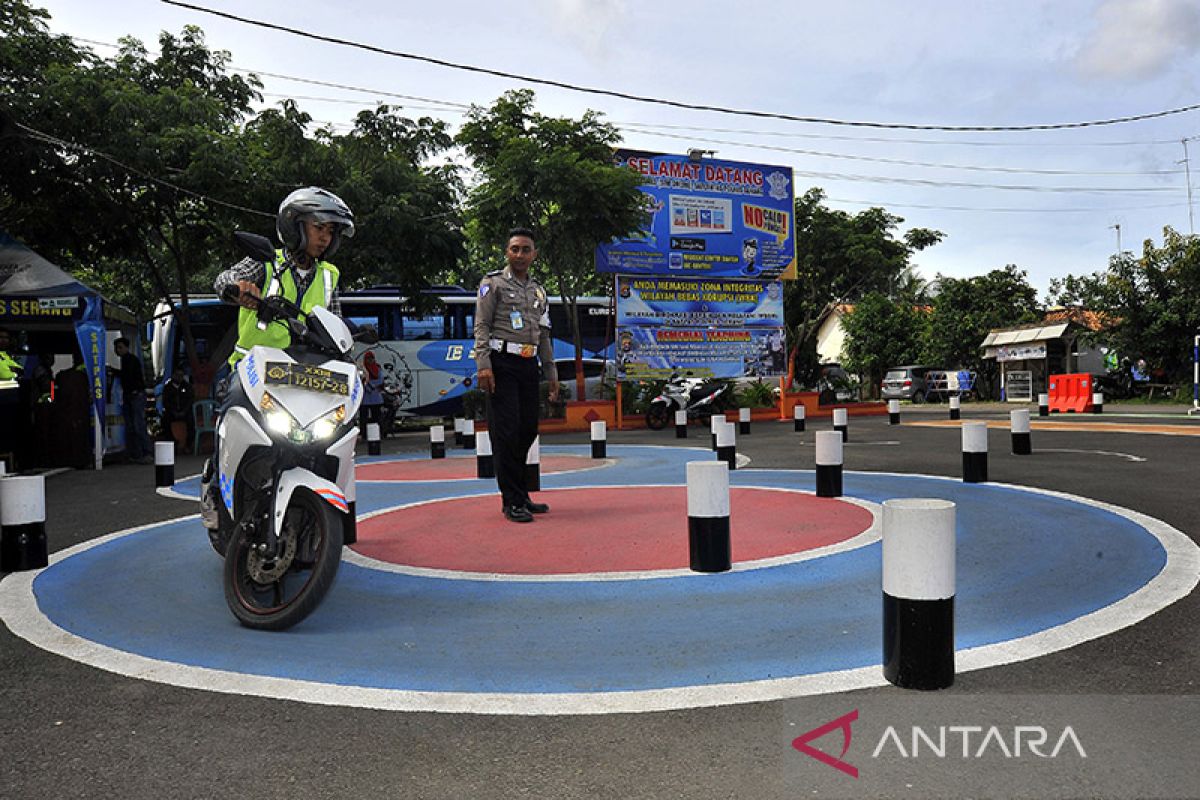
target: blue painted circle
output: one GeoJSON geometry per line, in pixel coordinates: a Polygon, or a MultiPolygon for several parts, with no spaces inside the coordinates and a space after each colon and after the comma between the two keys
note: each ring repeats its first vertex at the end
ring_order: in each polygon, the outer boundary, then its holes
{"type": "MultiPolygon", "coordinates": [[[[224,605],[220,563],[197,520],[169,522],[115,538],[61,560],[39,575],[32,586],[40,609],[53,624],[92,642],[153,659],[234,672],[351,686],[436,692],[556,693],[630,691],[758,681],[879,665],[881,626],[879,543],[813,560],[720,575],[588,582],[463,580],[396,574],[344,562],[334,589],[312,618],[286,634],[260,634],[240,627],[224,605]]],[[[1013,488],[916,476],[846,473],[845,495],[879,503],[893,497],[937,497],[957,503],[958,529],[956,620],[958,649],[1009,641],[1068,622],[1120,600],[1148,583],[1167,564],[1163,545],[1144,528],[1124,516],[1065,498],[1013,488]]],[[[543,476],[543,488],[610,485],[682,484],[687,461],[713,459],[710,452],[675,448],[609,447],[609,455],[620,460],[616,469],[543,476]]],[[[359,514],[426,499],[495,493],[491,480],[442,484],[360,484],[359,514]]],[[[813,472],[755,471],[732,472],[731,484],[813,491],[813,472]]],[[[681,546],[686,546],[686,525],[681,522],[681,546]]]]}

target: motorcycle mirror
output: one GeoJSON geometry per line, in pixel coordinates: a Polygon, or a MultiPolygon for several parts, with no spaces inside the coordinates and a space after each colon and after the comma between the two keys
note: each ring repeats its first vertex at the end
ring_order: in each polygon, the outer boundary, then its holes
{"type": "Polygon", "coordinates": [[[243,254],[256,261],[263,262],[272,262],[275,257],[275,250],[269,239],[259,235],[243,231],[235,231],[233,235],[236,244],[243,254]]]}
{"type": "Polygon", "coordinates": [[[379,340],[379,335],[376,328],[370,326],[366,326],[359,329],[353,336],[354,341],[370,345],[378,344],[379,340]]]}

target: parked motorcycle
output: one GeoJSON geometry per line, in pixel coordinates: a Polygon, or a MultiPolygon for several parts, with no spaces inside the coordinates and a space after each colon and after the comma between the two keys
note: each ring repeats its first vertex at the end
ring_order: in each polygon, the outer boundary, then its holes
{"type": "Polygon", "coordinates": [[[715,384],[698,379],[686,377],[674,371],[666,383],[662,392],[651,401],[646,413],[646,423],[651,430],[660,430],[673,420],[675,412],[679,410],[686,410],[689,422],[696,420],[706,423],[717,410],[718,399],[728,388],[728,384],[715,384]]]}
{"type": "MultiPolygon", "coordinates": [[[[283,349],[256,345],[238,364],[230,382],[230,396],[217,427],[215,456],[203,467],[201,499],[202,519],[215,549],[225,557],[224,591],[227,604],[240,623],[254,629],[283,630],[298,623],[314,611],[332,585],[340,563],[341,547],[355,540],[354,448],[359,433],[355,424],[363,390],[350,350],[354,340],[344,322],[325,308],[316,308],[306,316],[297,305],[277,295],[259,298],[256,309],[259,325],[285,325],[293,345],[283,349]]],[[[266,238],[240,232],[234,235],[248,256],[263,261],[274,259],[274,249],[266,238]]],[[[230,286],[229,301],[239,298],[237,286],[230,286]]],[[[368,330],[359,340],[378,337],[368,330]]]]}

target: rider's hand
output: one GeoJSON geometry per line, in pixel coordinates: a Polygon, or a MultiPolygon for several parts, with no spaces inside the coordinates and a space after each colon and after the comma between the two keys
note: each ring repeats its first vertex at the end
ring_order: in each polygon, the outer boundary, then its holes
{"type": "Polygon", "coordinates": [[[484,392],[489,394],[493,392],[495,387],[495,380],[493,371],[490,369],[483,369],[478,372],[477,378],[478,386],[484,392]]]}
{"type": "Polygon", "coordinates": [[[550,402],[557,402],[559,397],[560,389],[559,381],[555,378],[549,382],[548,393],[548,398],[550,402]]]}
{"type": "Polygon", "coordinates": [[[261,290],[253,281],[242,280],[237,282],[238,287],[240,291],[239,300],[239,304],[243,307],[253,310],[257,305],[256,300],[261,297],[261,290]]]}

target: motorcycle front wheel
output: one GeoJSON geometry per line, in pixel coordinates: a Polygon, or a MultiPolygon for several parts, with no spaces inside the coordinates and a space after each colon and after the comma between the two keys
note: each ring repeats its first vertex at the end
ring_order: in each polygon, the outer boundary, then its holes
{"type": "Polygon", "coordinates": [[[300,622],[313,612],[332,585],[340,563],[343,536],[341,519],[330,505],[307,489],[296,489],[286,512],[275,556],[269,559],[260,551],[245,528],[239,529],[229,543],[225,559],[224,582],[226,602],[239,622],[246,627],[262,630],[284,630],[300,622]]]}
{"type": "Polygon", "coordinates": [[[646,413],[646,426],[652,430],[661,430],[666,426],[670,418],[670,410],[666,403],[653,403],[648,409],[646,413]]]}

